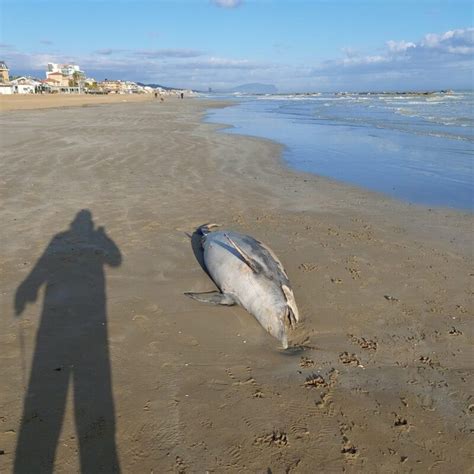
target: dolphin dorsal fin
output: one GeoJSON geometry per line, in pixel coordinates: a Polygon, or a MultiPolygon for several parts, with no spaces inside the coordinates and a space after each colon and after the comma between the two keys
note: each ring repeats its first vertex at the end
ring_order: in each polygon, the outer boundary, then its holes
{"type": "Polygon", "coordinates": [[[253,272],[258,273],[260,272],[260,265],[252,258],[241,249],[225,232],[224,235],[229,242],[232,246],[239,254],[243,260],[249,267],[253,272]]]}

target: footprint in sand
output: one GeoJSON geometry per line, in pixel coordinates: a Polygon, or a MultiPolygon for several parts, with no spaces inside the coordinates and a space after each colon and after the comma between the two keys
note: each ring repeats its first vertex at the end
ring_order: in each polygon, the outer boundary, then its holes
{"type": "Polygon", "coordinates": [[[152,303],[150,303],[145,307],[145,311],[151,313],[156,313],[160,314],[164,311],[157,305],[152,303]]]}
{"type": "Polygon", "coordinates": [[[360,363],[358,359],[355,354],[350,354],[347,352],[343,352],[339,355],[339,359],[343,364],[350,365],[355,365],[359,367],[360,363]]]}
{"type": "Polygon", "coordinates": [[[352,267],[346,267],[346,269],[350,274],[353,280],[354,279],[358,279],[361,277],[361,273],[359,269],[352,267]]]}
{"type": "Polygon", "coordinates": [[[144,322],[145,323],[150,319],[146,316],[147,315],[137,314],[132,317],[132,320],[140,324],[141,326],[144,322]]]}
{"type": "Polygon", "coordinates": [[[327,384],[325,380],[321,375],[313,373],[307,377],[304,383],[304,386],[308,388],[314,388],[327,387],[327,384]]]}
{"type": "Polygon", "coordinates": [[[298,266],[298,269],[304,272],[312,272],[318,269],[318,267],[316,264],[312,263],[303,263],[298,266]]]}
{"type": "Polygon", "coordinates": [[[163,345],[161,342],[157,341],[153,341],[148,344],[148,350],[147,352],[149,356],[155,355],[160,353],[163,345]]]}
{"type": "Polygon", "coordinates": [[[340,423],[339,429],[342,437],[342,442],[341,453],[344,454],[346,460],[348,461],[356,458],[359,454],[358,449],[350,440],[345,431],[352,429],[345,423],[340,423]]]}
{"type": "Polygon", "coordinates": [[[352,342],[359,345],[362,349],[371,350],[377,350],[377,343],[375,340],[367,339],[363,337],[359,338],[351,334],[347,336],[351,339],[351,343],[352,342]]]}
{"type": "Polygon", "coordinates": [[[300,360],[300,367],[305,368],[309,368],[314,367],[315,363],[314,362],[311,358],[303,356],[302,356],[300,360]]]}
{"type": "Polygon", "coordinates": [[[288,439],[288,435],[282,431],[277,430],[265,435],[260,436],[255,439],[254,444],[261,444],[269,446],[273,446],[272,445],[280,447],[285,447],[289,445],[288,439]]]}

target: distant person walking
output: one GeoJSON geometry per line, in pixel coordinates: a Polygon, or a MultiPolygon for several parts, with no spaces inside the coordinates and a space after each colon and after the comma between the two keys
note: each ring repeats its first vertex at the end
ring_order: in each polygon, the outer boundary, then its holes
{"type": "Polygon", "coordinates": [[[184,93],[182,91],[180,94],[181,99],[185,98],[184,97],[184,93]]]}
{"type": "Polygon", "coordinates": [[[27,391],[25,395],[23,412],[16,450],[14,473],[53,473],[56,450],[64,417],[68,388],[74,391],[74,411],[79,449],[81,473],[100,472],[115,473],[120,471],[115,442],[115,417],[112,390],[107,327],[105,265],[116,267],[121,264],[121,254],[114,242],[109,238],[102,227],[94,228],[91,211],[81,210],[75,217],[68,230],[55,235],[30,273],[17,289],[14,302],[16,315],[20,317],[27,303],[35,302],[40,288],[45,284],[44,301],[27,391]]]}

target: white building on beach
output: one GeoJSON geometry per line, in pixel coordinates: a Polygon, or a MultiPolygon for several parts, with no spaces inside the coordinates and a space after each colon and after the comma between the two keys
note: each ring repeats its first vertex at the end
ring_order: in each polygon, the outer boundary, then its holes
{"type": "Polygon", "coordinates": [[[33,94],[36,92],[36,88],[41,84],[39,82],[27,77],[20,77],[10,81],[11,88],[14,94],[33,94]]]}
{"type": "Polygon", "coordinates": [[[13,94],[13,89],[11,85],[9,84],[0,83],[0,95],[9,95],[13,94]]]}
{"type": "Polygon", "coordinates": [[[66,76],[71,76],[75,73],[79,73],[80,75],[84,75],[84,72],[80,69],[79,65],[73,64],[64,64],[48,63],[47,66],[46,76],[48,77],[50,73],[60,73],[66,76]]]}

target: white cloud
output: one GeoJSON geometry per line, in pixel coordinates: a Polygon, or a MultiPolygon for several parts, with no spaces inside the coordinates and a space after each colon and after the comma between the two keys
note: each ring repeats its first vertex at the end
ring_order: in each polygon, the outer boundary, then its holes
{"type": "Polygon", "coordinates": [[[344,58],[340,63],[345,66],[360,65],[367,64],[382,63],[388,61],[387,57],[379,55],[369,56],[355,56],[344,58]]]}
{"type": "Polygon", "coordinates": [[[367,84],[366,88],[372,88],[389,90],[395,88],[417,88],[421,89],[440,88],[472,87],[472,70],[474,66],[474,27],[449,31],[439,34],[427,34],[421,40],[416,42],[404,40],[398,41],[391,40],[386,42],[384,51],[376,55],[364,55],[350,48],[343,48],[346,57],[327,61],[314,67],[312,71],[313,77],[322,78],[332,78],[332,84],[336,89],[338,84],[350,89],[363,88],[363,84],[367,84]]]}
{"type": "Polygon", "coordinates": [[[243,0],[211,0],[211,3],[219,7],[226,8],[235,8],[239,6],[243,3],[243,0]]]}
{"type": "Polygon", "coordinates": [[[451,30],[441,34],[435,34],[431,33],[426,35],[419,45],[423,48],[434,52],[465,55],[472,55],[474,52],[474,28],[468,28],[466,29],[461,29],[451,30]]]}
{"type": "Polygon", "coordinates": [[[398,42],[396,41],[391,40],[386,43],[389,51],[393,53],[397,53],[404,52],[411,48],[415,48],[416,44],[412,42],[408,42],[403,40],[398,42]]]}

